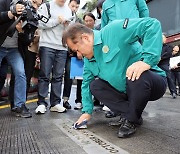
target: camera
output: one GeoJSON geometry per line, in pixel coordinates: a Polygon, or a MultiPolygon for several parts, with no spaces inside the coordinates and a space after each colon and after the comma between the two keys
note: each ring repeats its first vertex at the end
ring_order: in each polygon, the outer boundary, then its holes
{"type": "Polygon", "coordinates": [[[26,33],[26,38],[25,38],[28,45],[32,42],[34,38],[34,34],[36,30],[38,27],[38,20],[40,20],[41,19],[39,15],[36,12],[36,10],[32,5],[31,1],[27,0],[26,1],[22,0],[13,0],[10,7],[11,12],[18,18],[15,22],[19,22],[20,20],[24,23],[22,23],[22,28],[24,32],[25,35],[26,33]],[[17,15],[16,10],[16,4],[21,4],[25,6],[25,8],[21,15],[17,15]]]}

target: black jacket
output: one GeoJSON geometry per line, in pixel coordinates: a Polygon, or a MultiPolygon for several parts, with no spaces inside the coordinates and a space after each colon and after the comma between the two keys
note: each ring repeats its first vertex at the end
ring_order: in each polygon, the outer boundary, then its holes
{"type": "Polygon", "coordinates": [[[6,31],[7,33],[8,28],[11,26],[14,21],[14,19],[9,19],[8,16],[8,12],[10,9],[10,4],[12,0],[0,0],[0,46],[2,45],[7,36],[6,31]]]}
{"type": "Polygon", "coordinates": [[[173,47],[167,44],[163,44],[161,56],[161,59],[158,65],[158,66],[165,65],[169,65],[170,57],[171,59],[172,55],[173,47]]]}

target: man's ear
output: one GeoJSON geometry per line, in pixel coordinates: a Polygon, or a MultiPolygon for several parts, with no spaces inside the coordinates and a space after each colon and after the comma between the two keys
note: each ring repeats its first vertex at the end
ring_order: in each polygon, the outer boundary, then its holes
{"type": "Polygon", "coordinates": [[[82,36],[82,39],[84,39],[88,41],[90,40],[89,36],[90,38],[89,34],[85,33],[84,33],[80,36],[82,36]]]}

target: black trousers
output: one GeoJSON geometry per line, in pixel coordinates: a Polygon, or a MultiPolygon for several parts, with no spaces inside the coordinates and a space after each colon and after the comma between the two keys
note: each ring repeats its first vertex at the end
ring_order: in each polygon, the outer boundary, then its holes
{"type": "Polygon", "coordinates": [[[177,93],[176,88],[176,83],[175,85],[172,77],[172,73],[170,69],[169,71],[169,64],[165,64],[163,65],[159,65],[160,68],[166,72],[168,87],[169,89],[171,94],[176,93],[177,93]]]}
{"type": "Polygon", "coordinates": [[[167,80],[166,82],[166,77],[163,77],[151,71],[146,71],[141,75],[139,79],[135,81],[127,80],[126,94],[118,91],[118,90],[111,86],[108,82],[101,79],[97,79],[91,82],[90,87],[91,93],[101,102],[107,106],[114,112],[121,115],[130,121],[136,123],[141,116],[142,113],[148,102],[149,101],[154,101],[162,97],[164,94],[166,90],[167,80]]]}
{"type": "Polygon", "coordinates": [[[4,58],[3,58],[1,63],[0,70],[0,93],[1,91],[2,90],[5,83],[6,78],[8,70],[8,63],[6,59],[4,58]]]}

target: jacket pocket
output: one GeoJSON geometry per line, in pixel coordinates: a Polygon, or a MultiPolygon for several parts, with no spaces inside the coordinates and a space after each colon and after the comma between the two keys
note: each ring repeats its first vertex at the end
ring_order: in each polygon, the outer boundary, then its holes
{"type": "MultiPolygon", "coordinates": [[[[119,53],[120,49],[121,48],[117,47],[114,49],[110,49],[109,52],[103,54],[103,58],[104,62],[108,63],[109,62],[119,53]]],[[[103,51],[102,50],[102,52],[103,52],[103,51]]]]}

